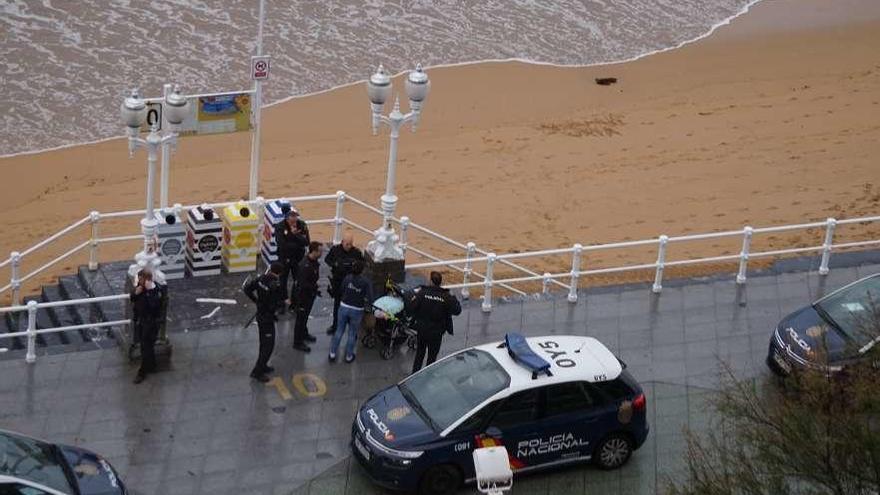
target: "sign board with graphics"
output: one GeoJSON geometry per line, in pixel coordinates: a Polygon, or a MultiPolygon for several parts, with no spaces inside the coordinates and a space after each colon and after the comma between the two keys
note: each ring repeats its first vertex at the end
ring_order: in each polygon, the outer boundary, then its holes
{"type": "MultiPolygon", "coordinates": [[[[187,96],[188,103],[187,114],[178,129],[181,136],[247,131],[251,130],[251,104],[253,91],[247,91],[216,93],[210,94],[187,96]]],[[[141,132],[149,132],[151,123],[157,122],[161,131],[163,123],[162,117],[164,102],[161,98],[145,99],[147,107],[147,119],[141,127],[141,132]]]]}
{"type": "Polygon", "coordinates": [[[251,59],[251,78],[254,80],[266,80],[269,78],[270,68],[270,56],[253,56],[251,59]]]}

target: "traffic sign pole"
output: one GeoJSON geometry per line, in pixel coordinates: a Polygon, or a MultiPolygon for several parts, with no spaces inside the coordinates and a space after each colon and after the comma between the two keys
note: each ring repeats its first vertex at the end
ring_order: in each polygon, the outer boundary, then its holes
{"type": "MultiPolygon", "coordinates": [[[[260,157],[261,131],[262,83],[262,79],[254,77],[254,62],[252,59],[251,64],[251,70],[254,80],[255,90],[252,109],[253,113],[253,124],[250,171],[249,186],[249,200],[253,201],[257,198],[258,190],[260,157]]],[[[257,57],[263,56],[263,26],[265,18],[265,0],[260,0],[259,5],[258,33],[257,40],[257,57]]]]}

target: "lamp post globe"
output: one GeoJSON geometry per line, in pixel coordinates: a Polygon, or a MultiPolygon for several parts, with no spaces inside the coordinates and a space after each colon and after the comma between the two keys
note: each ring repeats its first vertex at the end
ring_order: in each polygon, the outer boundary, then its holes
{"type": "Polygon", "coordinates": [[[171,93],[168,94],[165,99],[165,118],[174,128],[182,123],[186,116],[188,105],[188,101],[186,97],[181,95],[179,86],[175,85],[171,93]]]}
{"type": "Polygon", "coordinates": [[[427,96],[430,84],[429,79],[427,75],[420,64],[418,64],[415,70],[409,72],[405,85],[407,94],[411,104],[414,108],[418,106],[424,101],[427,96]]]}
{"type": "Polygon", "coordinates": [[[372,74],[367,83],[368,96],[372,104],[381,107],[387,100],[391,93],[392,87],[391,78],[386,72],[381,63],[374,74],[372,74]]]}
{"type": "Polygon", "coordinates": [[[137,89],[133,89],[128,97],[125,98],[120,108],[121,119],[128,131],[130,136],[136,136],[140,127],[145,121],[147,112],[146,105],[143,99],[141,98],[137,89]]]}

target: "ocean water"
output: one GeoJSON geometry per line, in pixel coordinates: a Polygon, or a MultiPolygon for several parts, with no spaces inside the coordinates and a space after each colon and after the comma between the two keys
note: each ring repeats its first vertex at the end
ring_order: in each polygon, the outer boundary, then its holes
{"type": "MultiPolygon", "coordinates": [[[[272,79],[265,85],[264,102],[271,103],[363,80],[381,63],[395,73],[414,67],[416,61],[431,66],[510,58],[558,65],[586,65],[627,60],[694,40],[745,11],[754,0],[266,0],[267,18],[264,33],[264,53],[272,56],[272,79]]],[[[159,96],[164,82],[178,82],[189,94],[250,88],[248,62],[256,47],[258,0],[0,0],[0,47],[2,70],[0,81],[0,157],[104,139],[123,134],[117,111],[127,88],[139,87],[145,96],[159,96]]]]}

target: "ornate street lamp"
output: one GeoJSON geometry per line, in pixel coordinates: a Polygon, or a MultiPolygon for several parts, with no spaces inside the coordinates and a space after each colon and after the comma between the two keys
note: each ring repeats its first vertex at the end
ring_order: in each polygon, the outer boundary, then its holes
{"type": "Polygon", "coordinates": [[[135,255],[135,263],[129,267],[129,275],[135,277],[137,272],[144,268],[150,268],[160,281],[164,278],[157,268],[161,262],[156,252],[155,238],[158,223],[155,217],[153,193],[156,164],[161,147],[165,144],[175,146],[179,127],[187,114],[188,101],[180,92],[179,87],[175,85],[173,91],[165,96],[164,105],[165,120],[170,124],[171,132],[165,135],[159,134],[159,122],[154,122],[146,138],[139,137],[139,132],[147,116],[146,104],[139,94],[137,89],[132,90],[130,96],[126,97],[121,106],[121,119],[127,130],[130,158],[138,147],[146,148],[148,156],[145,217],[140,221],[144,242],[142,251],[135,255]]]}
{"type": "Polygon", "coordinates": [[[367,250],[375,263],[394,260],[403,260],[404,254],[399,244],[399,237],[394,231],[392,222],[398,198],[395,193],[397,150],[400,127],[407,123],[411,123],[411,130],[415,132],[419,121],[422,105],[428,94],[430,83],[427,75],[419,64],[416,69],[408,74],[405,85],[411,111],[406,114],[401,113],[399,100],[396,96],[391,113],[386,116],[382,113],[385,103],[392,93],[392,81],[381,64],[368,81],[367,90],[371,105],[373,134],[377,135],[381,123],[387,124],[390,129],[390,146],[385,193],[380,197],[383,216],[383,225],[374,232],[374,239],[368,243],[367,250]]]}

